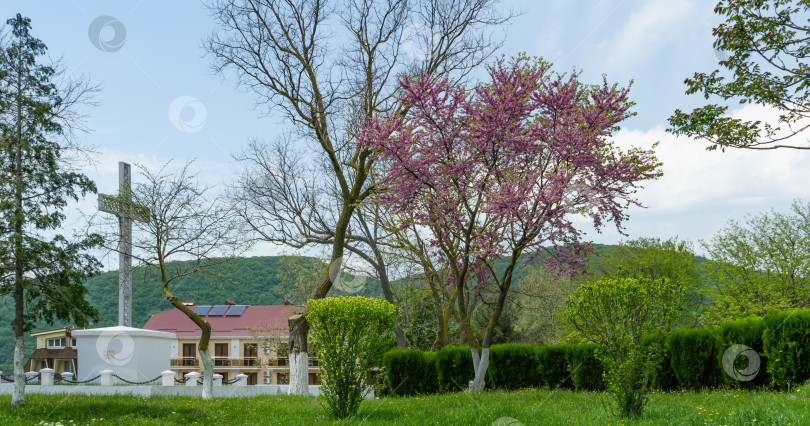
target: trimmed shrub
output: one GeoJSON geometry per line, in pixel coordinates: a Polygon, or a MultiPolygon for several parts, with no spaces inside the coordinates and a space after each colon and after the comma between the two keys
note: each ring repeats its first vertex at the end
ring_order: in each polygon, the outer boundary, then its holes
{"type": "Polygon", "coordinates": [[[666,334],[671,330],[675,320],[682,308],[686,287],[683,283],[664,279],[658,280],[626,278],[602,279],[586,283],[576,289],[573,296],[567,300],[564,316],[576,330],[589,340],[600,345],[596,353],[605,366],[605,383],[619,417],[639,417],[648,399],[648,379],[658,368],[663,347],[659,345],[645,346],[645,336],[652,335],[656,342],[661,342],[666,334]]]}
{"type": "Polygon", "coordinates": [[[538,373],[539,378],[538,383],[550,389],[572,389],[573,386],[568,369],[567,352],[567,345],[559,345],[555,346],[541,346],[537,347],[538,373]]]}
{"type": "Polygon", "coordinates": [[[321,394],[330,413],[337,418],[347,418],[357,413],[368,384],[368,370],[374,366],[380,355],[386,350],[389,337],[393,332],[396,320],[395,306],[382,299],[358,297],[333,297],[308,301],[308,311],[306,318],[310,323],[313,342],[318,349],[319,375],[322,381],[321,394]]]}
{"type": "Polygon", "coordinates": [[[580,344],[578,345],[568,345],[566,349],[567,369],[570,374],[573,389],[577,391],[601,391],[605,390],[605,384],[603,379],[604,367],[603,363],[596,358],[595,351],[599,346],[595,344],[580,344]]]}
{"type": "Polygon", "coordinates": [[[670,366],[680,389],[691,389],[696,390],[708,387],[714,387],[720,382],[721,366],[716,356],[717,350],[717,335],[713,330],[703,329],[680,329],[670,334],[667,343],[669,350],[670,366]]]}
{"type": "Polygon", "coordinates": [[[456,345],[451,345],[443,348],[435,353],[435,360],[436,372],[438,380],[439,391],[444,392],[449,392],[462,391],[467,389],[469,381],[474,380],[474,371],[471,351],[468,346],[456,345]]]}
{"type": "Polygon", "coordinates": [[[738,373],[745,371],[749,361],[746,356],[737,356],[737,359],[733,360],[736,371],[735,375],[742,379],[741,381],[729,374],[722,374],[723,382],[742,388],[748,388],[765,387],[770,385],[770,376],[767,370],[767,358],[765,357],[762,337],[765,327],[763,319],[757,317],[725,322],[716,329],[719,338],[717,356],[718,361],[722,367],[725,351],[735,345],[744,345],[750,347],[758,354],[760,363],[758,371],[752,372],[753,378],[749,380],[738,373]]]}
{"type": "Polygon", "coordinates": [[[768,314],[764,320],[763,347],[768,363],[768,369],[772,383],[776,388],[781,389],[797,386],[806,382],[810,377],[810,310],[804,309],[768,314]]]}
{"type": "Polygon", "coordinates": [[[506,389],[510,390],[534,387],[539,387],[539,381],[537,352],[533,346],[518,344],[501,344],[490,346],[490,359],[486,379],[486,387],[494,389],[506,389]]]}
{"type": "Polygon", "coordinates": [[[403,350],[396,349],[386,352],[383,356],[383,363],[386,373],[385,379],[388,391],[395,396],[409,396],[434,393],[437,388],[437,380],[433,353],[420,351],[415,349],[409,349],[403,350]]]}

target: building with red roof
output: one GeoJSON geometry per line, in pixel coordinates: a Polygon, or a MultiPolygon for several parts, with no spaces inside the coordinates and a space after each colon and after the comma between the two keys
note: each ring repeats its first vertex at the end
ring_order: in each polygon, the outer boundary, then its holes
{"type": "MultiPolygon", "coordinates": [[[[294,305],[239,305],[229,302],[224,305],[204,305],[186,304],[212,326],[209,351],[213,359],[215,373],[223,375],[223,379],[228,380],[239,374],[247,374],[249,384],[287,384],[289,380],[289,365],[287,357],[288,317],[303,311],[303,307],[294,305]]],[[[200,372],[202,368],[197,347],[202,333],[199,327],[177,308],[153,314],[143,327],[145,329],[173,333],[178,337],[172,345],[171,369],[177,372],[179,378],[192,371],[200,372]]],[[[310,384],[319,384],[317,377],[317,359],[310,353],[310,384]]]]}

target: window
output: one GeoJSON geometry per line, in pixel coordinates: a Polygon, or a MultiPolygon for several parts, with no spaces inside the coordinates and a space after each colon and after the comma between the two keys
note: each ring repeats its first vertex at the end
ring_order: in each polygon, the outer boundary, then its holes
{"type": "Polygon", "coordinates": [[[184,343],[182,349],[183,347],[183,358],[196,358],[196,353],[195,355],[196,349],[196,345],[193,343],[184,343]]]}
{"type": "Polygon", "coordinates": [[[257,373],[253,372],[251,373],[247,373],[248,378],[247,383],[249,385],[256,385],[258,382],[258,377],[257,373]]]}
{"type": "Polygon", "coordinates": [[[289,374],[287,373],[277,373],[277,384],[289,384],[289,374]]]}
{"type": "Polygon", "coordinates": [[[317,373],[309,373],[309,384],[312,385],[320,385],[321,383],[318,377],[317,373]]]}
{"type": "Polygon", "coordinates": [[[244,357],[247,358],[254,358],[258,356],[258,347],[257,343],[245,343],[244,346],[244,357]]]}
{"type": "Polygon", "coordinates": [[[227,358],[228,356],[228,344],[226,343],[216,343],[215,346],[215,355],[216,357],[220,357],[227,358]]]}
{"type": "Polygon", "coordinates": [[[48,367],[47,362],[48,361],[42,360],[40,363],[40,369],[43,369],[48,367]]]}
{"type": "Polygon", "coordinates": [[[63,372],[72,373],[76,372],[74,370],[73,362],[68,360],[64,361],[63,362],[63,372]]]}
{"type": "Polygon", "coordinates": [[[47,341],[47,348],[50,349],[61,349],[65,347],[65,343],[66,339],[63,337],[59,338],[49,339],[47,341]]]}
{"type": "Polygon", "coordinates": [[[77,346],[77,342],[75,338],[72,338],[71,341],[71,347],[75,348],[77,346]]]}
{"type": "Polygon", "coordinates": [[[192,343],[183,343],[182,348],[182,366],[194,366],[196,363],[196,344],[192,343]]]}

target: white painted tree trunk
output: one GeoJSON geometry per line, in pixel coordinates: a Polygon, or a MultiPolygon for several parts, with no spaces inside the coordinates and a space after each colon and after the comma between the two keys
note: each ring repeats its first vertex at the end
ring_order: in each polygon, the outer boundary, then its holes
{"type": "Polygon", "coordinates": [[[474,378],[473,383],[470,389],[472,391],[482,391],[485,386],[485,378],[489,363],[489,347],[486,348],[482,348],[480,358],[476,349],[471,349],[473,358],[474,372],[474,378]]]}
{"type": "Polygon", "coordinates": [[[24,356],[24,337],[15,337],[13,368],[14,366],[14,383],[11,406],[18,406],[25,405],[25,376],[23,364],[24,356]]]}
{"type": "Polygon", "coordinates": [[[202,400],[208,400],[212,399],[213,395],[213,363],[208,350],[199,350],[201,360],[204,368],[202,392],[202,400]]]}
{"type": "Polygon", "coordinates": [[[477,348],[471,348],[472,359],[474,370],[474,376],[477,376],[478,372],[479,363],[480,363],[479,353],[477,348]]]}
{"type": "Polygon", "coordinates": [[[306,396],[308,395],[308,354],[304,351],[299,352],[290,352],[289,356],[290,370],[288,394],[306,396]]]}

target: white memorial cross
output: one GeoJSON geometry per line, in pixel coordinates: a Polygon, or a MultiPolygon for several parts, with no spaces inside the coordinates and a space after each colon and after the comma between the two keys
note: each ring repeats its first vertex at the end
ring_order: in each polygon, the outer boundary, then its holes
{"type": "Polygon", "coordinates": [[[98,204],[98,209],[103,212],[111,213],[117,216],[119,221],[119,242],[118,246],[119,260],[119,326],[132,327],[132,308],[132,221],[149,222],[150,210],[145,206],[137,205],[133,203],[131,195],[131,167],[129,163],[119,162],[119,193],[114,196],[99,193],[98,204]]]}

